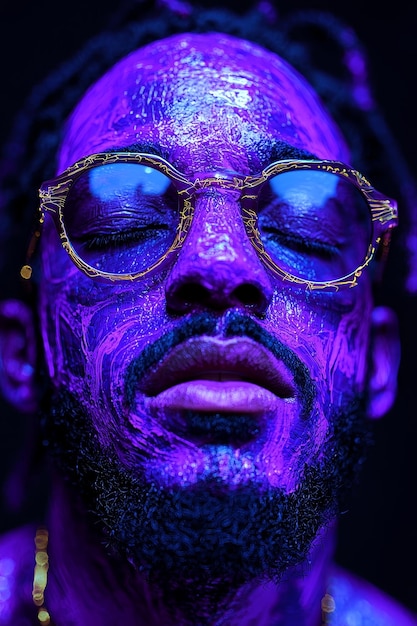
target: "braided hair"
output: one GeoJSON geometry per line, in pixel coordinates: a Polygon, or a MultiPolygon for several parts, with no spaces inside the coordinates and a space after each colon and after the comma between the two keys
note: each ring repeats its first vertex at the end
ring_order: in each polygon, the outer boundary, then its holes
{"type": "Polygon", "coordinates": [[[152,0],[128,1],[113,18],[106,30],[86,43],[73,58],[61,65],[32,91],[16,119],[0,163],[0,189],[2,268],[3,276],[10,277],[2,292],[7,296],[20,296],[19,271],[36,214],[38,187],[42,181],[54,176],[56,169],[56,156],[65,120],[86,90],[117,61],[133,50],[161,38],[186,31],[201,32],[218,31],[253,41],[280,55],[302,73],[316,90],[349,142],[354,167],[365,172],[372,182],[389,194],[399,199],[402,210],[399,249],[408,248],[408,255],[394,253],[396,271],[406,276],[405,287],[411,292],[417,292],[417,254],[414,250],[417,236],[417,219],[413,211],[417,204],[416,186],[403,157],[370,91],[366,54],[352,29],[332,14],[315,11],[293,12],[282,18],[267,0],[262,0],[255,5],[242,0],[238,13],[229,8],[199,5],[193,6],[182,0],[165,0],[156,7],[152,0]]]}

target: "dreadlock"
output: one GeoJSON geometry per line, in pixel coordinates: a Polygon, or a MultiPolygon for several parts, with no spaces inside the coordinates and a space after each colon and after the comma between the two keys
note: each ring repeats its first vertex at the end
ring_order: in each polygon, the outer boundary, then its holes
{"type": "Polygon", "coordinates": [[[76,55],[51,74],[32,91],[16,119],[8,142],[3,152],[0,171],[0,202],[3,224],[1,235],[3,271],[7,278],[6,295],[14,297],[20,294],[18,275],[36,213],[38,187],[42,181],[54,176],[56,169],[56,156],[65,120],[86,90],[117,61],[130,52],[155,40],[186,31],[201,32],[218,31],[253,41],[285,58],[309,80],[342,130],[350,145],[353,166],[366,172],[372,182],[400,200],[403,211],[402,232],[407,233],[408,255],[399,255],[396,264],[407,278],[407,289],[417,292],[417,260],[413,251],[417,230],[412,210],[417,203],[415,185],[404,159],[389,130],[370,91],[365,53],[353,30],[331,14],[313,11],[291,13],[285,17],[279,16],[272,5],[264,0],[255,6],[243,1],[239,14],[227,8],[208,8],[203,5],[193,6],[181,0],[167,0],[156,10],[153,0],[140,0],[127,3],[115,17],[106,31],[90,40],[76,55]]]}

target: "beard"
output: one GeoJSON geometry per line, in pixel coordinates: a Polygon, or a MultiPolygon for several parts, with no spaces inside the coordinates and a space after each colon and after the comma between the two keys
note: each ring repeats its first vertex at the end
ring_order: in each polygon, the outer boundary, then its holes
{"type": "MultiPolygon", "coordinates": [[[[133,464],[122,461],[119,446],[127,445],[115,435],[103,445],[88,409],[68,391],[54,389],[50,393],[42,419],[45,441],[59,473],[73,488],[74,497],[81,500],[82,509],[87,511],[97,539],[107,546],[112,557],[121,565],[128,562],[160,593],[166,606],[176,606],[190,624],[209,624],[221,605],[248,583],[281,582],[292,567],[306,564],[312,544],[319,531],[334,519],[356,479],[370,442],[369,420],[364,419],[365,397],[350,395],[343,408],[327,416],[330,426],[323,448],[300,469],[296,488],[289,493],[258,478],[238,485],[229,485],[212,474],[200,477],[196,483],[165,487],[145,474],[146,457],[133,464]],[[196,606],[204,597],[206,605],[196,620],[196,606]]],[[[264,346],[291,371],[300,399],[300,418],[306,426],[307,438],[314,435],[316,390],[306,367],[293,352],[250,318],[230,310],[222,319],[222,332],[225,337],[247,336],[264,346]]],[[[152,343],[128,365],[125,377],[125,399],[127,406],[134,407],[136,391],[143,377],[171,348],[194,336],[219,335],[218,316],[205,313],[193,315],[152,343]]],[[[213,442],[250,438],[253,420],[244,415],[225,418],[221,415],[205,416],[188,414],[186,427],[193,433],[203,432],[213,442]],[[236,432],[229,433],[230,425],[236,432]]],[[[108,417],[113,434],[118,432],[117,415],[108,417]]]]}
{"type": "Polygon", "coordinates": [[[111,554],[121,562],[129,561],[161,595],[167,604],[180,607],[182,614],[192,616],[196,599],[204,595],[210,598],[205,615],[212,615],[221,602],[248,582],[281,581],[290,568],[303,563],[318,532],[333,519],[357,475],[370,441],[370,434],[363,413],[364,398],[358,398],[345,412],[332,415],[332,433],[319,460],[305,466],[296,490],[285,494],[281,489],[250,484],[228,489],[214,478],[202,478],[197,484],[167,489],[147,480],[139,467],[134,470],[124,467],[113,449],[103,449],[86,410],[78,400],[65,391],[53,393],[49,407],[43,417],[44,432],[54,462],[60,474],[72,485],[91,519],[99,539],[108,546],[111,554]]]}

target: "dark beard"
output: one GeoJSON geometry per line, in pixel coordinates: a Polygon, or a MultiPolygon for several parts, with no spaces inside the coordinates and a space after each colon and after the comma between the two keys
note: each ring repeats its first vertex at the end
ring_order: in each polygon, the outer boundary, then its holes
{"type": "MultiPolygon", "coordinates": [[[[43,418],[44,430],[53,458],[61,475],[73,485],[91,516],[99,537],[119,560],[127,560],[162,592],[166,605],[179,607],[183,616],[188,616],[190,623],[197,624],[193,612],[196,598],[205,595],[209,601],[204,614],[213,615],[218,605],[245,583],[252,581],[280,581],[290,567],[304,562],[317,532],[334,517],[361,464],[370,439],[363,413],[363,399],[359,400],[344,413],[332,416],[332,433],[321,460],[305,467],[297,490],[288,495],[275,488],[261,489],[256,484],[227,490],[213,478],[200,480],[196,485],[161,490],[159,485],[146,482],[140,471],[127,470],[119,461],[113,449],[103,449],[82,405],[67,392],[55,393],[43,418]]],[[[201,617],[198,624],[206,623],[201,617]]]]}

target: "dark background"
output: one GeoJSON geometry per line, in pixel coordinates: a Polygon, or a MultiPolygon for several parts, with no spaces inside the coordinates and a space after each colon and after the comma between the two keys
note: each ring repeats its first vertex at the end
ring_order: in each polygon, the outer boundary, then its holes
{"type": "MultiPolygon", "coordinates": [[[[416,304],[405,299],[399,305],[403,350],[399,398],[393,410],[385,419],[376,424],[376,445],[372,450],[358,490],[348,510],[341,518],[338,558],[341,563],[362,575],[393,595],[417,612],[417,534],[415,516],[417,480],[417,460],[415,452],[417,437],[417,385],[415,363],[417,351],[416,304]]],[[[2,2],[0,9],[0,57],[1,87],[0,144],[5,142],[13,117],[34,85],[75,51],[86,38],[99,32],[106,24],[117,0],[72,0],[69,4],[48,0],[2,2]]],[[[389,125],[396,136],[415,176],[417,171],[414,149],[417,138],[416,112],[417,108],[417,3],[390,2],[386,5],[357,0],[346,2],[299,2],[277,3],[282,14],[293,8],[322,9],[331,10],[351,24],[367,47],[370,58],[377,98],[382,105],[389,125]]],[[[0,405],[1,432],[0,441],[0,478],[6,475],[21,447],[20,442],[26,429],[25,419],[17,417],[6,406],[0,405]]],[[[0,531],[8,530],[23,518],[3,511],[0,521],[0,531]]],[[[39,509],[40,491],[33,490],[23,515],[39,509]]]]}

